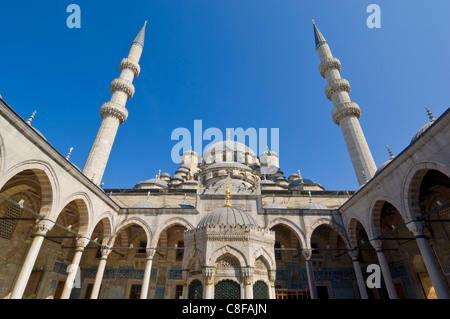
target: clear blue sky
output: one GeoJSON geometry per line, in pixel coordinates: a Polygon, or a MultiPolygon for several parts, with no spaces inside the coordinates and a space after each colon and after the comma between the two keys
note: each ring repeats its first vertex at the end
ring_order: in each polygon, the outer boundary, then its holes
{"type": "Polygon", "coordinates": [[[327,82],[318,74],[319,59],[314,46],[312,18],[329,43],[334,56],[342,62],[341,76],[349,81],[352,87],[350,98],[362,108],[361,125],[378,167],[389,158],[385,145],[389,144],[396,155],[406,147],[417,130],[429,120],[424,107],[429,107],[437,118],[449,107],[450,41],[450,0],[422,1],[300,0],[228,0],[80,1],[3,1],[0,8],[1,69],[0,93],[6,102],[25,120],[37,109],[33,124],[57,150],[66,155],[70,147],[75,147],[70,160],[82,169],[101,121],[99,111],[102,104],[110,99],[109,85],[119,74],[119,65],[144,22],[148,20],[144,51],[141,60],[141,74],[134,82],[136,89],[135,97],[128,101],[129,118],[119,129],[103,180],[105,188],[131,188],[139,182],[154,177],[160,169],[173,175],[178,165],[171,162],[171,149],[177,142],[171,140],[171,133],[177,126],[193,130],[194,120],[203,120],[203,128],[216,127],[225,132],[226,128],[280,128],[280,166],[286,177],[300,169],[303,177],[321,183],[327,190],[354,190],[358,185],[340,128],[331,120],[332,102],[323,94],[327,82]],[[73,2],[81,7],[81,29],[70,29],[66,26],[67,6],[73,2]],[[381,6],[381,29],[368,29],[366,8],[371,2],[381,6]]]}

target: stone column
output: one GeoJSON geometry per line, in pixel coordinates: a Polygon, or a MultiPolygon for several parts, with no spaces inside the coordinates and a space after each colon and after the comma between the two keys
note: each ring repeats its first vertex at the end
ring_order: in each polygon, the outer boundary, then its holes
{"type": "Polygon", "coordinates": [[[90,299],[98,299],[99,294],[102,281],[105,268],[106,267],[107,259],[111,251],[112,250],[108,247],[103,247],[101,250],[101,257],[99,265],[97,271],[90,299]]]}
{"type": "Polygon", "coordinates": [[[358,259],[358,250],[350,250],[349,253],[350,257],[351,257],[357,281],[361,299],[368,299],[368,295],[367,293],[365,281],[363,277],[360,265],[358,259]]]}
{"type": "Polygon", "coordinates": [[[18,277],[11,294],[10,299],[21,299],[27,284],[37,258],[45,236],[47,232],[51,230],[54,225],[54,222],[47,220],[40,220],[36,225],[37,230],[35,234],[32,242],[18,277]]]}
{"type": "Polygon", "coordinates": [[[209,268],[203,268],[204,276],[204,299],[214,299],[214,275],[215,269],[216,268],[213,267],[209,268]]]}
{"type": "Polygon", "coordinates": [[[275,283],[276,275],[276,271],[274,270],[270,270],[269,273],[269,280],[270,284],[269,291],[269,298],[272,299],[276,299],[275,283]]]}
{"type": "Polygon", "coordinates": [[[147,249],[147,253],[146,251],[147,257],[146,264],[144,274],[141,291],[140,299],[147,299],[148,297],[148,291],[150,282],[150,278],[153,258],[156,251],[155,249],[147,249]]]}
{"type": "Polygon", "coordinates": [[[431,280],[437,296],[440,299],[449,299],[448,292],[446,286],[443,281],[439,270],[435,262],[432,252],[426,239],[423,233],[424,226],[423,222],[411,222],[407,224],[408,228],[414,235],[422,257],[424,261],[426,268],[431,280]]]}
{"type": "Polygon", "coordinates": [[[317,291],[316,287],[315,282],[313,267],[311,259],[311,250],[303,250],[302,253],[305,259],[306,265],[306,269],[307,273],[308,283],[311,299],[318,299],[317,291]]]}
{"type": "Polygon", "coordinates": [[[68,275],[62,292],[61,299],[69,299],[70,297],[76,276],[79,271],[79,265],[84,249],[89,242],[89,238],[78,238],[76,241],[76,248],[73,260],[71,264],[68,269],[69,274],[68,275]]]}
{"type": "Polygon", "coordinates": [[[375,240],[371,242],[372,246],[375,248],[380,266],[385,284],[387,289],[388,294],[390,299],[398,299],[398,296],[394,285],[393,282],[390,270],[384,253],[382,247],[382,241],[380,240],[375,240]]]}
{"type": "Polygon", "coordinates": [[[244,298],[247,299],[253,299],[253,268],[242,268],[242,272],[244,280],[244,298]]]}

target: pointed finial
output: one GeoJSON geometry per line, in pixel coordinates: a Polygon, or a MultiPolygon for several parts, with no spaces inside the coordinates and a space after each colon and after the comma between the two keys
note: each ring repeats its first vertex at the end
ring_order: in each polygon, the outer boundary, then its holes
{"type": "Polygon", "coordinates": [[[312,22],[315,26],[315,22],[314,19],[312,19],[312,22]]]}
{"type": "Polygon", "coordinates": [[[228,128],[227,133],[227,138],[229,142],[230,140],[230,131],[228,128]]]}
{"type": "Polygon", "coordinates": [[[430,121],[435,121],[435,118],[431,112],[428,107],[426,107],[427,113],[429,117],[430,121]]]}
{"type": "Polygon", "coordinates": [[[303,180],[299,169],[298,171],[298,175],[300,180],[303,182],[303,180]]]}
{"type": "Polygon", "coordinates": [[[312,196],[310,191],[308,191],[309,196],[310,200],[311,203],[312,201],[312,196]]]}
{"type": "Polygon", "coordinates": [[[160,179],[160,175],[161,171],[160,169],[158,172],[158,177],[156,178],[160,179]]]}
{"type": "Polygon", "coordinates": [[[395,158],[395,157],[392,152],[389,146],[390,145],[386,145],[387,148],[391,159],[395,158]]]}
{"type": "Polygon", "coordinates": [[[31,125],[31,123],[34,118],[36,114],[36,110],[35,110],[27,121],[27,124],[31,125]]]}
{"type": "Polygon", "coordinates": [[[326,40],[317,27],[313,19],[313,25],[315,40],[316,49],[317,49],[323,44],[327,43],[327,41],[326,40]]]}
{"type": "Polygon", "coordinates": [[[147,196],[147,201],[149,201],[150,191],[148,191],[147,196]]]}
{"type": "Polygon", "coordinates": [[[146,20],[143,27],[133,42],[133,44],[136,44],[142,48],[144,47],[145,31],[146,26],[147,22],[146,20]]]}
{"type": "Polygon", "coordinates": [[[71,147],[68,154],[67,153],[66,160],[69,160],[71,153],[73,149],[73,147],[71,147]]]}

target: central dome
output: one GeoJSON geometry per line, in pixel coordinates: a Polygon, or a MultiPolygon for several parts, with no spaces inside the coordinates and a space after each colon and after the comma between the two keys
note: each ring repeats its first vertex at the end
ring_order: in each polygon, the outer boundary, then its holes
{"type": "Polygon", "coordinates": [[[210,146],[204,151],[204,156],[205,154],[209,154],[212,152],[216,152],[224,151],[237,152],[248,153],[251,155],[256,156],[256,154],[249,147],[242,143],[235,141],[231,140],[227,140],[225,141],[221,141],[214,144],[210,146]]]}
{"type": "Polygon", "coordinates": [[[216,209],[209,213],[200,220],[198,227],[209,225],[239,225],[243,226],[250,225],[256,226],[256,223],[252,217],[247,213],[238,209],[231,207],[222,207],[216,209]]]}

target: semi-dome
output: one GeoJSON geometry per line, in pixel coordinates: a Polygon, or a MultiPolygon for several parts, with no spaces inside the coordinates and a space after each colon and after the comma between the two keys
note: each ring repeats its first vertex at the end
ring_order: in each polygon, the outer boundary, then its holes
{"type": "Polygon", "coordinates": [[[137,203],[132,206],[132,208],[157,208],[157,206],[153,203],[149,201],[141,201],[137,203]]]}
{"type": "Polygon", "coordinates": [[[198,227],[209,225],[243,225],[241,226],[251,225],[256,226],[256,223],[251,215],[241,210],[231,207],[222,207],[214,210],[203,217],[199,222],[198,227]]]}
{"type": "Polygon", "coordinates": [[[319,203],[310,201],[312,202],[310,202],[300,207],[300,209],[330,209],[325,206],[319,203]]]}

